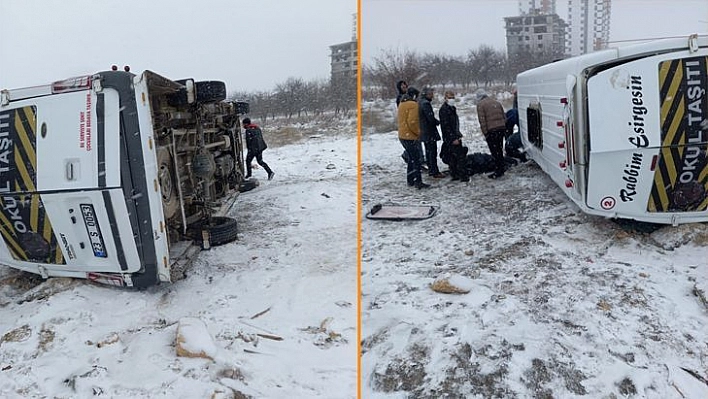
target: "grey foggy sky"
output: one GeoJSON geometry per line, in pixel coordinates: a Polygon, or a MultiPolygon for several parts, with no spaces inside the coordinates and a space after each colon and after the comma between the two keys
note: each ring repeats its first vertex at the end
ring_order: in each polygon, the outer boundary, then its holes
{"type": "Polygon", "coordinates": [[[111,65],[130,65],[132,72],[138,73],[148,69],[173,79],[192,77],[199,80],[221,80],[226,82],[228,91],[243,90],[270,90],[289,77],[301,77],[307,80],[329,79],[330,69],[329,46],[351,40],[353,17],[357,10],[357,0],[207,0],[195,1],[153,0],[0,0],[0,89],[42,85],[66,78],[110,69],[111,65]]]}
{"type": "MultiPolygon", "coordinates": [[[[468,50],[477,48],[482,43],[501,50],[506,50],[506,43],[503,17],[518,15],[518,0],[362,0],[362,62],[367,65],[373,57],[379,56],[384,49],[413,50],[419,53],[442,53],[452,55],[466,55],[468,50]]],[[[612,0],[612,9],[610,41],[629,40],[693,34],[708,33],[708,0],[612,0]]],[[[567,0],[556,0],[558,15],[565,20],[567,16],[567,0]]]]}

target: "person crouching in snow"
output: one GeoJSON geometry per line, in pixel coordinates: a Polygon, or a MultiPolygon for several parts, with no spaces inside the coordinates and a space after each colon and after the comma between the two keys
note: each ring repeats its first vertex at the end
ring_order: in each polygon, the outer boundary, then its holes
{"type": "Polygon", "coordinates": [[[244,118],[242,122],[245,132],[247,150],[246,163],[247,173],[246,178],[250,178],[252,174],[252,166],[251,164],[254,158],[256,159],[258,164],[264,168],[268,175],[268,180],[272,180],[274,173],[270,168],[267,163],[264,162],[262,158],[262,152],[268,147],[263,137],[261,129],[256,125],[251,122],[250,118],[244,118]]]}
{"type": "Polygon", "coordinates": [[[418,115],[418,104],[416,101],[419,91],[413,87],[409,87],[406,95],[404,95],[398,108],[398,133],[399,139],[406,153],[407,169],[407,182],[409,186],[414,186],[420,189],[431,187],[430,185],[423,183],[422,179],[420,159],[420,146],[419,142],[420,134],[420,127],[418,115]]]}

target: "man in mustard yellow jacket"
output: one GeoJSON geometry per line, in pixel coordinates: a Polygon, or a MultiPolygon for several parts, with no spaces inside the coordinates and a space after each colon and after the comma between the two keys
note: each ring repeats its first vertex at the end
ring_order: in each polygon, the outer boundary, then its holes
{"type": "Polygon", "coordinates": [[[409,87],[407,92],[402,98],[398,108],[398,129],[399,139],[407,154],[407,182],[409,186],[414,186],[420,189],[431,187],[431,186],[422,182],[421,167],[420,160],[421,158],[419,141],[420,137],[420,129],[417,98],[419,91],[413,87],[409,87]]]}

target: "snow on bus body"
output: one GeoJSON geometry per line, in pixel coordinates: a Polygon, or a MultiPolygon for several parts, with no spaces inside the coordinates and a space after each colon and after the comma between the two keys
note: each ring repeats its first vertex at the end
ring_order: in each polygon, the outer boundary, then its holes
{"type": "Polygon", "coordinates": [[[692,35],[686,38],[664,39],[625,47],[608,49],[551,63],[522,73],[517,76],[520,124],[524,146],[530,156],[584,212],[596,215],[667,224],[673,224],[708,221],[708,95],[708,36],[692,35]]]}
{"type": "Polygon", "coordinates": [[[123,286],[147,286],[170,279],[167,261],[168,246],[162,213],[149,105],[146,101],[146,78],[125,72],[103,72],[98,74],[64,80],[46,86],[4,91],[0,94],[0,235],[0,263],[46,277],[53,276],[88,278],[105,283],[123,286]]]}

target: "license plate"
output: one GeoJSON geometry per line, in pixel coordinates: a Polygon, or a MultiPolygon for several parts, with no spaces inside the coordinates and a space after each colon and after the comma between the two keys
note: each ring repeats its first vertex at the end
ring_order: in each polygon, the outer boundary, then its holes
{"type": "Polygon", "coordinates": [[[99,257],[106,258],[107,254],[97,218],[96,218],[93,206],[90,204],[81,204],[80,206],[82,214],[87,231],[94,256],[99,257]]]}

